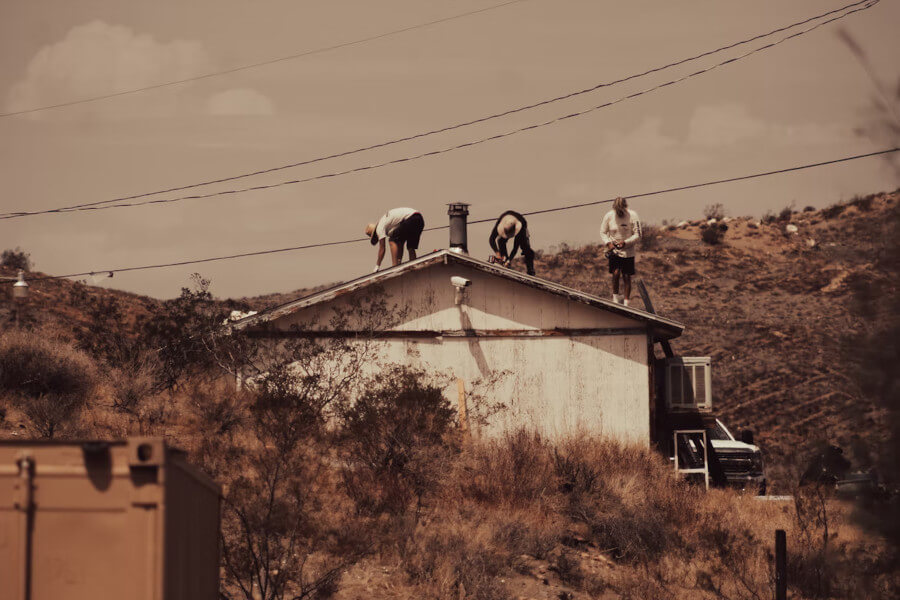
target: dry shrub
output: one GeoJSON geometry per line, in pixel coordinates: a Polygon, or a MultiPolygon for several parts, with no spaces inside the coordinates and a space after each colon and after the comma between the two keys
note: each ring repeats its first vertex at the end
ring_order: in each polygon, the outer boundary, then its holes
{"type": "Polygon", "coordinates": [[[435,486],[441,471],[437,467],[451,446],[448,436],[454,428],[456,414],[437,386],[425,382],[424,372],[402,367],[395,367],[375,377],[367,386],[364,393],[340,412],[340,437],[345,450],[346,467],[343,476],[345,487],[360,512],[373,515],[386,512],[396,514],[403,513],[414,499],[419,504],[424,494],[435,486]]]}
{"type": "Polygon", "coordinates": [[[681,527],[695,518],[694,505],[695,490],[673,479],[672,474],[660,460],[639,449],[620,445],[613,441],[581,438],[565,442],[555,452],[556,471],[567,498],[567,513],[574,521],[584,523],[589,528],[591,540],[599,547],[613,551],[614,555],[632,561],[649,561],[674,548],[682,546],[681,527]]]}
{"type": "Polygon", "coordinates": [[[15,249],[4,249],[0,255],[0,268],[6,268],[16,270],[20,269],[28,271],[32,268],[32,263],[29,254],[17,246],[15,249]]]}
{"type": "Polygon", "coordinates": [[[862,212],[867,212],[871,210],[875,195],[861,196],[857,195],[850,200],[849,204],[855,207],[862,212]]]}
{"type": "Polygon", "coordinates": [[[494,547],[476,531],[459,523],[424,527],[416,532],[415,538],[405,549],[402,556],[404,569],[412,582],[418,584],[426,597],[438,599],[451,598],[463,598],[475,600],[506,600],[511,596],[498,579],[507,568],[509,561],[508,555],[494,547]]]}
{"type": "Polygon", "coordinates": [[[530,511],[516,511],[512,512],[504,512],[497,516],[494,523],[493,543],[500,547],[505,549],[513,556],[527,555],[539,559],[544,559],[548,557],[553,549],[558,546],[562,539],[565,525],[560,519],[544,518],[538,518],[530,511]]]}
{"type": "Polygon", "coordinates": [[[840,203],[836,203],[822,210],[821,213],[822,217],[826,219],[832,219],[838,216],[843,213],[846,207],[845,205],[840,203]]]}
{"type": "Polygon", "coordinates": [[[727,227],[724,223],[720,224],[718,223],[701,229],[701,240],[708,245],[718,245],[724,238],[725,232],[727,231],[727,227]]]}
{"type": "Polygon", "coordinates": [[[551,449],[539,434],[521,429],[508,434],[502,439],[477,445],[467,451],[457,465],[457,472],[453,478],[458,494],[463,498],[486,504],[513,506],[527,506],[545,499],[552,495],[558,487],[551,458],[551,449]]]}
{"type": "Polygon", "coordinates": [[[68,345],[47,338],[35,333],[13,332],[0,337],[0,391],[27,416],[32,425],[41,436],[51,438],[63,431],[76,426],[80,414],[96,385],[95,365],[86,355],[68,345]]]}
{"type": "Polygon", "coordinates": [[[711,219],[715,219],[720,220],[725,216],[724,208],[721,203],[716,203],[711,205],[706,206],[704,210],[704,215],[707,220],[711,219]]]}
{"type": "Polygon", "coordinates": [[[641,230],[640,247],[643,250],[652,250],[658,248],[661,235],[661,231],[660,228],[654,225],[644,225],[641,230]]]}

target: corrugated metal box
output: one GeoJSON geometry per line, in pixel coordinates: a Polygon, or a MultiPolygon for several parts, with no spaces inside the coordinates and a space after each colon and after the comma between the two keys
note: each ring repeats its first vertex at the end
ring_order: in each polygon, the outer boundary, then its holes
{"type": "Polygon", "coordinates": [[[133,438],[125,442],[80,442],[0,441],[0,600],[77,600],[116,599],[141,600],[214,600],[218,589],[220,487],[186,462],[182,452],[167,446],[162,438],[133,438]]]}

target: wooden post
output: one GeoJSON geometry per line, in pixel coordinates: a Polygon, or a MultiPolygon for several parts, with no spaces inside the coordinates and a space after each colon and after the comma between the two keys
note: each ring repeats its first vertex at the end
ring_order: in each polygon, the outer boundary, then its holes
{"type": "Polygon", "coordinates": [[[787,584],[786,567],[787,563],[786,550],[786,534],[784,530],[778,529],[775,532],[775,600],[787,600],[787,584]]]}
{"type": "Polygon", "coordinates": [[[467,412],[467,405],[464,380],[461,378],[457,378],[458,390],[458,412],[460,427],[461,431],[465,434],[469,432],[467,412]]]}
{"type": "MultiPolygon", "coordinates": [[[[642,279],[637,279],[636,284],[637,289],[641,297],[645,307],[645,310],[650,313],[657,314],[654,308],[645,284],[642,279]]],[[[670,358],[674,357],[674,353],[669,342],[664,340],[659,342],[662,348],[666,357],[670,358]]]]}

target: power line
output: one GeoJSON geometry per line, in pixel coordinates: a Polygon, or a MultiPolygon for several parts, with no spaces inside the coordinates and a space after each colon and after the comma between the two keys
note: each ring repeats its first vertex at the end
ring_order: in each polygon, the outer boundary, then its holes
{"type": "Polygon", "coordinates": [[[529,0],[511,0],[499,4],[455,15],[418,24],[368,37],[310,50],[291,55],[276,58],[187,78],[141,87],[88,98],[5,113],[0,113],[0,118],[37,112],[92,102],[196,81],[212,78],[269,65],[301,58],[334,50],[357,45],[385,38],[418,29],[467,17],[519,3],[529,0]]]}
{"type": "Polygon", "coordinates": [[[778,40],[753,49],[743,54],[679,77],[590,108],[490,136],[440,149],[354,168],[292,180],[237,189],[163,199],[144,200],[97,206],[86,206],[64,210],[35,211],[30,213],[20,213],[0,217],[6,219],[36,214],[71,212],[131,207],[153,204],[162,204],[263,190],[327,179],[417,160],[475,146],[551,125],[596,111],[652,92],[709,72],[721,67],[738,61],[810,32],[829,23],[845,17],[855,12],[868,9],[881,0],[871,0],[868,4],[832,18],[778,40]]]}
{"type": "MultiPolygon", "coordinates": [[[[861,0],[837,9],[740,41],[612,81],[603,83],[531,104],[510,109],[468,121],[347,151],[289,164],[198,183],[145,193],[39,211],[24,211],[0,214],[0,219],[16,218],[41,214],[68,212],[122,202],[214,184],[226,182],[312,164],[331,159],[344,157],[469,126],[564,100],[641,77],[690,62],[794,28],[836,13],[865,4],[867,5],[820,24],[813,28],[799,33],[805,33],[820,26],[858,11],[868,9],[881,0],[861,0]]],[[[427,153],[422,155],[339,173],[324,175],[316,178],[286,182],[272,186],[260,186],[219,192],[214,194],[186,196],[159,202],[169,202],[251,191],[327,178],[431,156],[427,153]]],[[[491,138],[444,151],[449,151],[499,138],[491,138]]],[[[572,116],[577,116],[615,103],[609,103],[572,116]]],[[[680,81],[676,80],[653,89],[680,81]]],[[[551,124],[547,122],[536,127],[540,127],[551,124]]],[[[517,130],[507,135],[521,132],[517,130]]],[[[146,203],[133,203],[139,205],[146,203]]]]}
{"type": "MultiPolygon", "coordinates": [[[[365,242],[370,238],[354,238],[350,239],[259,251],[183,261],[114,269],[105,269],[71,274],[30,278],[29,281],[40,281],[88,276],[106,273],[120,273],[134,271],[156,269],[205,263],[272,254],[365,242]]],[[[633,194],[623,196],[630,199],[640,198],[747,180],[808,169],[898,152],[900,147],[896,147],[867,153],[849,156],[830,160],[744,175],[633,194]]],[[[570,210],[614,202],[614,197],[600,200],[521,213],[527,216],[570,210]]],[[[497,217],[492,217],[468,222],[472,224],[494,222],[497,217]]],[[[448,225],[427,228],[423,231],[434,231],[447,229],[448,225]]]]}

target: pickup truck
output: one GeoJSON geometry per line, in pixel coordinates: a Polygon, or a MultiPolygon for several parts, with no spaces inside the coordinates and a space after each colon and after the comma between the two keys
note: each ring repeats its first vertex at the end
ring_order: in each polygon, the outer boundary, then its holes
{"type": "Polygon", "coordinates": [[[719,419],[715,419],[715,425],[706,431],[729,486],[758,491],[759,496],[765,494],[767,483],[764,473],[764,464],[762,454],[758,446],[754,445],[752,432],[748,430],[742,431],[741,440],[736,440],[729,430],[719,419]]]}
{"type": "MultiPolygon", "coordinates": [[[[710,414],[702,418],[702,425],[696,422],[691,426],[687,426],[683,421],[678,429],[685,429],[693,432],[679,438],[677,450],[670,445],[670,459],[675,461],[675,450],[678,454],[680,468],[702,468],[704,459],[703,436],[697,433],[704,430],[713,450],[710,454],[708,468],[711,485],[735,487],[741,489],[754,491],[761,495],[765,495],[767,483],[764,473],[763,457],[759,448],[753,444],[753,436],[751,431],[743,431],[741,440],[735,439],[724,423],[710,414]]],[[[691,477],[696,479],[696,473],[691,477]]]]}

